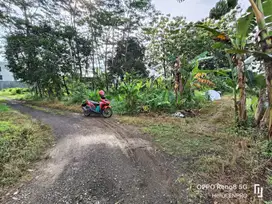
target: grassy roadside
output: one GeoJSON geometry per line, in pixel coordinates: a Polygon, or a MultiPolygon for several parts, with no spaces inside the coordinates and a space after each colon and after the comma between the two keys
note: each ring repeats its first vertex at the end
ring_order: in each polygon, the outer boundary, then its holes
{"type": "Polygon", "coordinates": [[[32,106],[34,108],[39,109],[40,106],[41,108],[41,110],[45,108],[49,108],[57,110],[61,110],[58,112],[61,113],[61,111],[69,111],[77,113],[82,113],[81,104],[75,104],[67,105],[64,103],[60,101],[55,100],[55,101],[44,100],[42,101],[34,101],[28,100],[27,103],[28,106],[32,106]]]}
{"type": "MultiPolygon", "coordinates": [[[[272,155],[270,149],[266,148],[269,146],[262,139],[263,135],[260,131],[253,129],[245,129],[243,130],[233,129],[233,102],[228,98],[224,98],[223,100],[215,102],[209,106],[201,110],[199,117],[191,118],[179,119],[166,116],[149,117],[145,116],[136,117],[120,116],[118,118],[121,122],[137,126],[144,132],[152,135],[155,143],[165,152],[172,155],[178,159],[181,172],[186,172],[176,181],[187,186],[190,199],[200,197],[202,193],[206,194],[208,192],[197,190],[197,184],[214,184],[218,183],[226,185],[237,184],[245,184],[249,187],[244,191],[249,197],[245,203],[255,203],[253,192],[253,183],[259,183],[265,187],[264,194],[264,199],[268,200],[272,200],[272,181],[271,183],[272,174],[271,170],[272,164],[270,159],[272,155]]],[[[229,203],[234,200],[219,199],[215,200],[220,203],[229,203]]]]}
{"type": "Polygon", "coordinates": [[[1,98],[4,99],[12,99],[19,100],[23,99],[28,98],[30,94],[28,89],[26,88],[7,88],[9,89],[4,89],[0,91],[0,100],[1,98]]]}
{"type": "Polygon", "coordinates": [[[81,104],[68,104],[65,102],[60,101],[56,100],[45,100],[47,99],[42,100],[38,99],[38,100],[33,99],[33,97],[29,91],[28,89],[18,88],[10,88],[8,89],[4,89],[0,91],[0,100],[23,100],[27,103],[24,105],[31,107],[35,109],[40,110],[47,112],[51,112],[53,111],[49,109],[54,109],[54,113],[61,114],[63,114],[62,110],[63,111],[68,111],[80,113],[82,112],[81,108],[81,104]],[[56,112],[55,110],[60,110],[56,112]]]}
{"type": "Polygon", "coordinates": [[[32,121],[29,117],[9,108],[5,103],[0,101],[0,187],[0,195],[3,193],[5,188],[14,184],[24,177],[28,169],[31,169],[31,163],[39,159],[47,147],[51,144],[53,140],[52,135],[50,128],[41,124],[37,122],[32,121]]]}
{"type": "Polygon", "coordinates": [[[56,109],[56,108],[54,109],[46,108],[40,105],[41,104],[36,105],[32,105],[33,103],[32,104],[26,103],[25,106],[31,107],[31,108],[45,112],[55,114],[61,115],[65,115],[65,113],[61,110],[63,109],[56,109]]]}

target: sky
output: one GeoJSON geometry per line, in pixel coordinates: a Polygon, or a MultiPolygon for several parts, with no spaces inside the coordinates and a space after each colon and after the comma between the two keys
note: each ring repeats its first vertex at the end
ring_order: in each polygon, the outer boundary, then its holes
{"type": "MultiPolygon", "coordinates": [[[[155,5],[156,9],[161,11],[162,13],[167,14],[171,14],[172,17],[177,16],[184,16],[189,21],[194,21],[194,22],[202,19],[209,16],[209,12],[215,5],[219,0],[185,0],[184,2],[180,3],[176,0],[152,0],[155,5]]],[[[243,8],[247,7],[249,5],[248,0],[239,0],[239,2],[243,8]]]]}

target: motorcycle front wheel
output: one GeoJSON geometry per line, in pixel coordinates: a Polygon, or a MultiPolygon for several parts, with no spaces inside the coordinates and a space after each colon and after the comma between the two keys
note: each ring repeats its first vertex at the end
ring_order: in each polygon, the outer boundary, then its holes
{"type": "Polygon", "coordinates": [[[110,118],[112,116],[113,112],[111,108],[107,108],[103,110],[102,113],[103,117],[108,118],[110,118]]]}

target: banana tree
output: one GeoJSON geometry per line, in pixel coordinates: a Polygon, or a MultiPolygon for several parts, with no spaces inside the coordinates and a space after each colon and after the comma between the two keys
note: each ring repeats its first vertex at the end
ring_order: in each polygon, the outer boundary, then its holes
{"type": "Polygon", "coordinates": [[[267,0],[262,2],[261,0],[249,0],[250,4],[251,4],[252,10],[256,18],[256,21],[259,29],[258,36],[260,39],[258,43],[260,45],[260,49],[263,53],[267,54],[267,56],[263,55],[264,64],[265,64],[266,85],[267,89],[269,106],[266,112],[265,116],[267,116],[268,126],[268,138],[271,139],[272,137],[272,59],[268,57],[271,55],[272,51],[272,30],[268,28],[271,26],[272,20],[272,0],[267,0]]]}
{"type": "Polygon", "coordinates": [[[228,76],[228,74],[229,70],[223,70],[219,69],[211,70],[204,69],[206,70],[199,69],[199,62],[209,59],[214,58],[205,56],[209,53],[205,52],[196,57],[192,60],[188,62],[184,56],[181,60],[182,64],[182,68],[180,70],[182,76],[183,92],[183,96],[184,96],[182,100],[187,102],[193,100],[194,90],[199,89],[207,88],[209,87],[213,87],[216,85],[211,81],[209,80],[208,75],[214,73],[212,74],[216,73],[217,75],[228,76]]]}
{"type": "Polygon", "coordinates": [[[176,103],[178,103],[178,91],[180,94],[180,96],[182,96],[183,90],[182,78],[180,68],[181,70],[181,64],[180,57],[177,57],[174,65],[174,70],[175,80],[175,84],[174,88],[176,97],[176,103]]]}
{"type": "MultiPolygon", "coordinates": [[[[218,42],[217,45],[221,43],[226,44],[227,44],[230,49],[227,50],[244,50],[246,47],[249,33],[251,32],[254,27],[252,26],[251,22],[254,16],[251,12],[238,20],[235,34],[231,36],[229,36],[225,33],[212,28],[205,25],[206,24],[200,24],[196,26],[202,28],[203,28],[211,32],[214,36],[214,40],[218,42]]],[[[246,102],[246,80],[245,71],[244,58],[245,54],[243,53],[235,52],[235,54],[233,58],[233,62],[234,62],[237,68],[237,76],[238,74],[237,80],[239,92],[239,101],[237,102],[238,110],[239,114],[238,115],[239,123],[241,124],[245,123],[247,119],[246,102]]],[[[222,46],[218,47],[222,48],[222,46]]]]}
{"type": "MultiPolygon", "coordinates": [[[[264,117],[267,117],[269,131],[268,132],[268,139],[272,139],[272,58],[271,60],[272,54],[271,56],[272,50],[272,33],[271,28],[269,31],[269,26],[271,26],[272,22],[272,0],[264,0],[266,1],[259,0],[253,1],[255,0],[249,0],[251,7],[248,9],[252,11],[248,13],[249,19],[245,25],[244,23],[245,26],[249,24],[250,24],[251,20],[253,20],[249,18],[253,15],[255,16],[257,24],[259,30],[258,37],[260,37],[259,45],[260,45],[261,52],[241,51],[241,53],[246,53],[246,52],[254,54],[261,57],[264,61],[265,65],[266,85],[267,89],[269,106],[265,113],[264,117]]],[[[176,1],[182,2],[185,0],[178,0],[176,1]]]]}

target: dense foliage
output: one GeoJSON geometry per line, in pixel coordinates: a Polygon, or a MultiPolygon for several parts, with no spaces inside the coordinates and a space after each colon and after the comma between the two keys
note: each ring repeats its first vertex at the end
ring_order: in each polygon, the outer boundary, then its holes
{"type": "Polygon", "coordinates": [[[233,9],[237,6],[238,2],[238,0],[220,0],[220,1],[216,3],[215,7],[211,9],[209,16],[210,18],[218,20],[219,19],[226,14],[232,9],[233,9]]]}
{"type": "MultiPolygon", "coordinates": [[[[189,22],[183,17],[170,18],[155,11],[150,0],[118,1],[110,1],[106,0],[94,2],[78,1],[67,2],[61,1],[41,1],[37,0],[21,1],[11,1],[1,3],[1,24],[6,30],[6,55],[9,69],[14,73],[15,77],[28,84],[36,95],[40,97],[58,98],[69,103],[78,103],[88,97],[98,100],[96,93],[101,89],[106,89],[108,95],[121,113],[137,113],[141,111],[171,111],[187,108],[197,108],[202,105],[204,92],[210,89],[220,90],[222,93],[233,92],[235,112],[240,126],[248,120],[246,98],[260,96],[259,101],[253,100],[249,112],[256,111],[256,115],[250,112],[249,117],[255,116],[256,123],[265,126],[268,122],[268,111],[264,114],[266,98],[262,81],[264,79],[263,70],[270,76],[266,68],[270,66],[271,62],[267,57],[271,50],[269,46],[271,42],[269,28],[266,34],[260,33],[260,38],[265,39],[268,46],[261,42],[256,46],[254,39],[256,28],[255,16],[259,19],[254,3],[243,16],[236,0],[220,0],[210,12],[210,17],[196,23],[189,22]],[[252,63],[244,64],[253,54],[255,58],[251,60],[260,64],[257,70],[250,70],[252,63]],[[259,63],[264,60],[265,64],[259,63]]],[[[261,24],[257,21],[259,28],[270,24],[271,0],[257,4],[263,7],[264,16],[269,16],[261,24]]]]}
{"type": "Polygon", "coordinates": [[[110,1],[88,2],[84,1],[80,2],[76,1],[69,2],[61,1],[45,1],[33,0],[20,2],[11,0],[11,1],[1,3],[1,14],[2,26],[6,28],[6,57],[9,63],[9,69],[14,73],[15,77],[30,85],[36,89],[36,93],[42,96],[57,97],[61,98],[65,94],[69,94],[68,80],[84,82],[86,78],[91,78],[93,89],[97,88],[102,74],[105,86],[115,77],[122,73],[135,71],[145,75],[145,66],[143,61],[144,51],[140,41],[135,37],[135,31],[142,25],[144,18],[152,14],[153,8],[149,0],[121,1],[110,1]],[[124,67],[120,66],[125,63],[124,67]]]}

